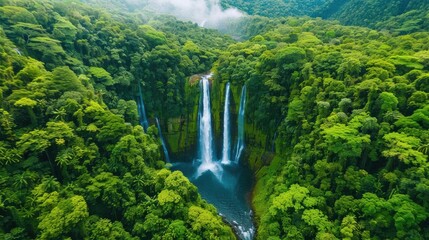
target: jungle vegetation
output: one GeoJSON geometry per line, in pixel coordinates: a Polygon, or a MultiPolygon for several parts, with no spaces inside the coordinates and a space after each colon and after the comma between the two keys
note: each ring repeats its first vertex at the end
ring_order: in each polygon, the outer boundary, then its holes
{"type": "Polygon", "coordinates": [[[388,34],[366,28],[342,26],[334,22],[308,18],[289,18],[275,22],[268,19],[267,30],[247,41],[230,45],[215,64],[215,73],[220,82],[238,85],[246,84],[249,92],[246,133],[249,144],[254,148],[247,151],[249,159],[258,180],[254,191],[253,200],[258,226],[257,239],[425,239],[429,237],[428,221],[429,213],[429,165],[428,158],[429,136],[428,72],[429,68],[429,33],[423,32],[393,37],[388,34]]]}
{"type": "Polygon", "coordinates": [[[324,19],[336,20],[343,24],[368,27],[391,32],[395,34],[404,34],[422,31],[429,31],[429,4],[427,1],[415,0],[400,0],[396,1],[384,0],[374,0],[370,1],[356,0],[257,0],[253,1],[239,0],[221,0],[225,7],[232,6],[252,15],[257,15],[276,18],[280,17],[295,16],[303,16],[320,17],[324,19]]]}
{"type": "MultiPolygon", "coordinates": [[[[165,121],[185,115],[189,104],[186,88],[189,76],[213,70],[213,84],[220,86],[229,82],[234,86],[246,84],[249,92],[246,116],[246,159],[257,178],[252,200],[259,239],[429,239],[429,36],[425,4],[382,20],[368,17],[368,27],[342,26],[339,22],[305,17],[283,17],[279,18],[249,17],[229,29],[247,41],[238,42],[226,35],[166,16],[149,16],[142,12],[111,11],[78,1],[30,0],[0,0],[0,239],[234,239],[235,235],[217,214],[216,209],[201,198],[196,187],[179,172],[171,172],[162,160],[156,126],[151,126],[146,131],[140,126],[136,100],[139,85],[143,88],[147,110],[152,118],[157,116],[165,121]],[[378,31],[390,26],[389,31],[378,31]]],[[[350,25],[362,20],[337,10],[336,14],[350,25]]],[[[358,1],[347,1],[341,9],[354,9],[358,1]]],[[[375,6],[364,10],[385,11],[375,6]]],[[[295,15],[311,15],[309,10],[295,15]]],[[[366,1],[374,4],[383,1],[366,1]]]]}
{"type": "Polygon", "coordinates": [[[0,1],[0,189],[0,239],[232,239],[235,235],[216,213],[216,209],[202,200],[197,190],[181,172],[172,172],[164,167],[160,152],[156,126],[150,126],[145,133],[138,123],[139,116],[135,99],[139,83],[145,91],[149,109],[164,117],[179,115],[183,100],[185,76],[209,70],[216,56],[215,48],[225,48],[232,40],[212,30],[202,29],[193,24],[165,19],[152,19],[154,28],[138,16],[115,14],[74,1],[0,1]]]}

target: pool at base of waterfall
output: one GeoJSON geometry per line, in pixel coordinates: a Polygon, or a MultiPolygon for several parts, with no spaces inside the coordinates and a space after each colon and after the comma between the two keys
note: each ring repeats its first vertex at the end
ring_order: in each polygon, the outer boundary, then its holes
{"type": "Polygon", "coordinates": [[[197,160],[196,161],[184,163],[185,162],[174,163],[172,169],[182,171],[190,180],[194,184],[198,187],[199,192],[206,201],[214,205],[217,209],[219,213],[234,229],[239,238],[245,240],[249,240],[254,238],[255,230],[252,220],[252,211],[249,203],[253,180],[252,173],[247,167],[235,164],[223,165],[218,161],[213,161],[218,166],[199,173],[198,170],[203,163],[197,160]]]}

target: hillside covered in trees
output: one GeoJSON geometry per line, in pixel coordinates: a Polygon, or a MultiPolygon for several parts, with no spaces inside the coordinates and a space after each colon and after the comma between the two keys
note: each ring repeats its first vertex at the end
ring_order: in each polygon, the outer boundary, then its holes
{"type": "Polygon", "coordinates": [[[237,8],[251,15],[257,15],[271,17],[298,16],[308,16],[312,15],[324,6],[329,0],[257,0],[253,1],[241,0],[221,0],[222,4],[226,7],[232,6],[237,8]]]}
{"type": "Polygon", "coordinates": [[[249,93],[246,134],[252,149],[248,149],[249,163],[256,170],[257,182],[254,192],[253,201],[258,223],[258,239],[396,239],[425,239],[429,237],[428,220],[429,212],[428,191],[429,167],[428,158],[429,136],[428,73],[429,67],[428,32],[394,37],[370,29],[342,26],[321,20],[290,18],[263,34],[255,36],[248,41],[231,45],[215,64],[215,74],[220,81],[240,85],[247,84],[249,93]]]}
{"type": "Polygon", "coordinates": [[[72,1],[0,1],[0,103],[0,239],[9,239],[152,239],[178,239],[182,238],[203,239],[234,238],[231,228],[224,224],[214,208],[201,199],[196,188],[179,172],[172,172],[164,168],[159,146],[156,127],[149,127],[145,133],[139,123],[136,99],[139,84],[145,89],[148,106],[162,116],[179,114],[183,104],[185,76],[210,69],[215,57],[214,47],[224,48],[231,40],[213,31],[197,28],[194,24],[154,18],[154,26],[160,25],[163,31],[159,31],[148,25],[139,17],[128,15],[116,15],[72,1]],[[175,34],[173,30],[181,28],[180,34],[175,34]]]}
{"type": "Polygon", "coordinates": [[[429,31],[429,4],[427,1],[413,0],[401,0],[397,1],[383,0],[366,1],[362,0],[303,0],[299,1],[291,0],[269,0],[243,1],[223,0],[222,3],[226,6],[232,6],[237,8],[252,15],[258,15],[270,17],[305,16],[320,17],[324,19],[337,20],[343,24],[350,25],[371,27],[380,30],[386,30],[398,34],[403,34],[421,31],[429,31]]]}
{"type": "Polygon", "coordinates": [[[223,7],[232,5],[253,14],[283,16],[279,7],[288,8],[288,15],[313,15],[319,13],[347,24],[368,26],[375,29],[340,25],[336,22],[306,17],[269,18],[263,17],[245,17],[229,26],[228,33],[248,40],[239,42],[214,30],[204,29],[194,23],[179,21],[173,17],[156,15],[135,9],[129,13],[122,11],[130,6],[120,1],[110,1],[113,10],[106,10],[105,1],[81,1],[31,0],[0,0],[0,239],[236,239],[234,232],[221,218],[214,207],[201,198],[196,187],[179,171],[172,172],[162,158],[158,129],[153,125],[146,129],[140,126],[138,99],[143,91],[149,119],[159,118],[173,155],[187,142],[189,146],[197,144],[185,136],[197,126],[195,111],[199,90],[192,75],[213,71],[212,83],[213,123],[220,132],[224,87],[229,81],[234,97],[245,84],[248,92],[245,120],[246,149],[243,163],[251,168],[256,180],[251,200],[257,228],[256,239],[429,239],[429,37],[426,6],[423,1],[380,1],[349,1],[339,4],[335,1],[223,1],[223,7]],[[363,10],[372,14],[358,15],[363,10]]]}

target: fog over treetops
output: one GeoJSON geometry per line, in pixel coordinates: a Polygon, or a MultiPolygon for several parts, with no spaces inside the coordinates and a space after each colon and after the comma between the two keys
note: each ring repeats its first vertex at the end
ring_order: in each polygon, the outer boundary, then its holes
{"type": "Polygon", "coordinates": [[[182,20],[188,20],[197,23],[198,25],[210,28],[220,28],[227,21],[238,19],[244,14],[235,8],[222,9],[219,0],[127,0],[126,2],[131,6],[138,7],[142,7],[146,10],[152,11],[158,13],[173,15],[182,20]]]}

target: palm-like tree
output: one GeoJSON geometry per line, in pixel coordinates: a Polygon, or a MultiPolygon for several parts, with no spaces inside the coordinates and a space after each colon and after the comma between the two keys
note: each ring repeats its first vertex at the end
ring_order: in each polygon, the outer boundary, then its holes
{"type": "Polygon", "coordinates": [[[420,146],[418,149],[418,151],[422,152],[424,154],[428,155],[429,151],[429,144],[427,144],[420,146]]]}
{"type": "Polygon", "coordinates": [[[146,181],[144,175],[138,174],[140,175],[135,176],[133,182],[136,186],[138,188],[142,188],[145,184],[146,181]]]}
{"type": "Polygon", "coordinates": [[[59,108],[61,109],[55,109],[53,112],[53,113],[55,116],[55,118],[53,119],[57,120],[58,118],[62,121],[64,121],[64,118],[67,114],[66,110],[63,108],[59,108]]]}
{"type": "Polygon", "coordinates": [[[58,156],[57,156],[55,160],[59,166],[60,165],[62,167],[69,165],[72,161],[74,156],[73,150],[69,148],[66,149],[61,151],[58,156]]]}
{"type": "Polygon", "coordinates": [[[43,179],[43,183],[44,191],[48,192],[57,191],[60,185],[56,178],[52,176],[48,176],[43,179]]]}
{"type": "Polygon", "coordinates": [[[21,157],[19,153],[16,149],[11,149],[6,146],[2,145],[0,145],[0,165],[8,165],[19,162],[21,159],[21,157]]]}
{"type": "Polygon", "coordinates": [[[16,175],[16,179],[15,177],[13,184],[13,187],[21,189],[26,187],[28,184],[27,178],[28,178],[27,174],[26,173],[28,172],[23,172],[22,174],[18,175],[16,175]]]}

